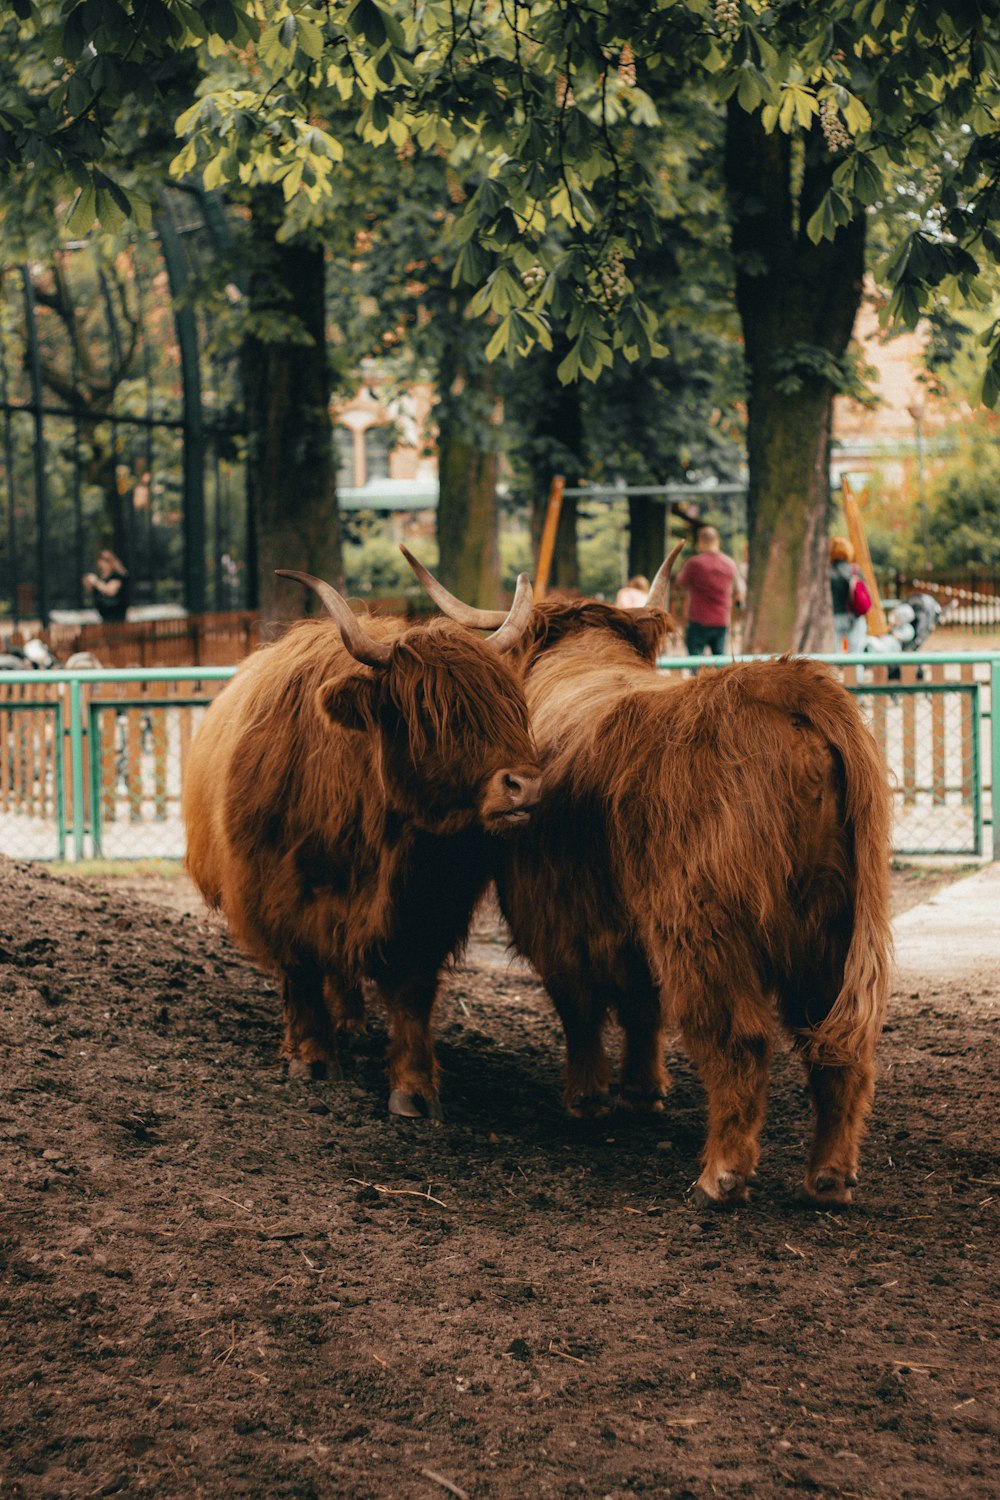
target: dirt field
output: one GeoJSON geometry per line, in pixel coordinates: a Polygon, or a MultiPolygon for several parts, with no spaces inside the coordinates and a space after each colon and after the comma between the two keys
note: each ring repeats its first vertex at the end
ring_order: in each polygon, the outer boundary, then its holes
{"type": "Polygon", "coordinates": [[[277,1061],[277,1003],[270,986],[203,917],[0,860],[0,1032],[7,1083],[0,1104],[3,1287],[0,1326],[0,1495],[470,1498],[801,1495],[979,1497],[998,1494],[998,1016],[999,992],[927,984],[895,995],[858,1208],[835,1216],[799,1207],[794,1197],[809,1127],[806,1103],[790,1059],[779,1060],[753,1205],[728,1216],[697,1211],[687,1201],[704,1124],[701,1087],[680,1055],[667,1114],[651,1124],[620,1117],[583,1127],[562,1116],[558,1030],[531,974],[507,964],[496,931],[481,928],[469,965],[448,978],[439,1015],[445,1127],[389,1123],[380,1018],[337,1083],[286,1083],[277,1061]]]}

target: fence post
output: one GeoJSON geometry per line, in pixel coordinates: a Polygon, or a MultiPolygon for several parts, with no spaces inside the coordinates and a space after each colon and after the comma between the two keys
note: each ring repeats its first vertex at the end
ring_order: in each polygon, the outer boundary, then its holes
{"type": "Polygon", "coordinates": [[[991,812],[992,856],[994,860],[1000,860],[1000,661],[994,659],[990,668],[990,714],[989,718],[991,749],[991,812]]]}
{"type": "Polygon", "coordinates": [[[70,682],[70,743],[74,859],[80,862],[84,857],[85,816],[82,699],[82,686],[79,677],[70,682]]]}

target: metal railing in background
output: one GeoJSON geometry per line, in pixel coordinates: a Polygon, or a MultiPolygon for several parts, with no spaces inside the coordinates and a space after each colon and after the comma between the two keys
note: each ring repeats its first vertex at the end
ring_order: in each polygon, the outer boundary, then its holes
{"type": "Polygon", "coordinates": [[[180,800],[188,752],[203,712],[236,668],[226,666],[85,671],[7,672],[0,675],[0,854],[26,859],[145,858],[182,858],[185,847],[180,800]]]}
{"type": "MultiPolygon", "coordinates": [[[[189,749],[202,715],[234,667],[191,667],[0,673],[0,853],[19,859],[180,858],[185,850],[180,798],[189,749]]],[[[1000,785],[1000,733],[993,733],[994,705],[1000,705],[1000,652],[882,656],[825,656],[856,695],[886,758],[894,783],[896,852],[909,855],[962,855],[1000,859],[1000,824],[993,790],[1000,785]]],[[[730,659],[661,658],[663,671],[689,673],[730,659]]]]}
{"type": "Polygon", "coordinates": [[[934,597],[943,610],[938,628],[965,635],[996,636],[1000,631],[1000,569],[967,570],[960,574],[905,575],[891,570],[877,569],[877,576],[884,596],[904,599],[913,593],[926,593],[934,597]]]}

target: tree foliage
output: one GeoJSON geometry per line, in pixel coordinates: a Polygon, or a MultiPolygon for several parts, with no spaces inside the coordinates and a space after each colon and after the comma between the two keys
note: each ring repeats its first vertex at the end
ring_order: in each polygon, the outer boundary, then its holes
{"type": "MultiPolygon", "coordinates": [[[[1000,133],[997,129],[1000,14],[971,0],[837,0],[824,6],[766,5],[757,0],[686,0],[650,5],[633,0],[492,5],[434,0],[417,8],[402,0],[116,0],[14,0],[4,28],[0,148],[9,160],[65,169],[80,189],[71,223],[82,230],[93,217],[112,224],[131,204],[104,162],[123,98],[156,99],[176,53],[202,46],[231,65],[180,118],[184,144],[174,164],[178,174],[201,170],[207,184],[277,182],[299,216],[322,215],[347,144],[358,134],[367,142],[477,156],[483,177],[449,231],[456,247],[455,283],[469,291],[476,313],[494,316],[490,357],[548,344],[554,322],[570,337],[561,377],[598,377],[618,349],[630,360],[656,353],[656,315],[631,281],[633,256],[656,232],[656,171],[644,148],[664,84],[693,74],[704,92],[762,117],[764,128],[796,139],[819,127],[839,162],[804,227],[818,241],[887,196],[899,172],[926,173],[919,218],[881,268],[892,293],[888,313],[910,327],[941,293],[975,300],[981,267],[998,256],[1000,133]],[[329,129],[316,102],[332,92],[346,109],[337,127],[329,129]],[[22,66],[25,37],[43,43],[47,68],[22,66]]],[[[987,401],[1000,391],[1000,326],[991,330],[987,401]]]]}
{"type": "MultiPolygon", "coordinates": [[[[484,327],[485,356],[514,364],[537,347],[550,355],[559,341],[558,379],[595,381],[622,365],[664,359],[673,335],[669,314],[644,284],[640,260],[665,233],[662,140],[669,101],[690,89],[728,117],[730,194],[750,384],[751,600],[785,601],[759,643],[804,646],[823,632],[823,589],[806,598],[796,580],[822,575],[825,456],[832,396],[850,376],[844,359],[869,219],[905,189],[906,207],[876,271],[887,292],[886,319],[907,328],[942,305],[982,309],[990,297],[989,273],[1000,256],[1000,12],[973,0],[834,0],[822,6],[760,0],[498,0],[239,0],[187,5],[178,0],[18,0],[4,24],[0,87],[0,150],[34,170],[63,170],[78,191],[70,222],[78,230],[94,217],[113,223],[141,193],[115,174],[119,104],[132,93],[160,100],[177,59],[199,45],[212,57],[196,97],[180,114],[174,173],[232,192],[279,192],[286,208],[280,234],[290,239],[335,225],[358,147],[437,159],[470,189],[440,225],[452,294],[484,327]],[[754,196],[767,205],[781,236],[760,243],[751,223],[754,196]],[[792,314],[782,319],[782,254],[801,295],[792,314]],[[781,576],[765,574],[763,557],[783,557],[781,576]]],[[[991,404],[1000,394],[999,321],[982,331],[988,361],[981,394],[991,404]]]]}
{"type": "Polygon", "coordinates": [[[994,569],[1000,567],[1000,452],[996,419],[992,417],[966,426],[960,433],[958,452],[944,462],[934,475],[928,487],[930,561],[933,568],[946,574],[983,567],[994,569]]]}

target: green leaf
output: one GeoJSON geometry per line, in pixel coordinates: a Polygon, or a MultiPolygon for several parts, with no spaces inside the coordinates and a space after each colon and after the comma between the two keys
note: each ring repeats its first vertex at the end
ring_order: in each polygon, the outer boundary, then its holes
{"type": "Polygon", "coordinates": [[[312,21],[300,16],[298,37],[299,45],[305,54],[316,62],[322,57],[323,49],[323,37],[320,27],[312,21]]]}
{"type": "Polygon", "coordinates": [[[763,100],[764,94],[756,69],[749,65],[745,65],[741,68],[737,94],[738,102],[745,111],[752,113],[763,100]]]}
{"type": "Polygon", "coordinates": [[[470,240],[461,247],[457,257],[451,279],[451,286],[456,287],[462,283],[479,285],[490,267],[490,256],[475,240],[470,240]]]}
{"type": "Polygon", "coordinates": [[[348,28],[356,34],[362,36],[371,48],[376,51],[386,42],[388,34],[384,14],[373,0],[359,0],[347,19],[348,28]]]}
{"type": "Polygon", "coordinates": [[[85,235],[92,227],[97,217],[96,200],[96,192],[92,183],[88,183],[80,192],[74,203],[66,224],[67,231],[74,235],[85,235]]]}
{"type": "Polygon", "coordinates": [[[485,350],[485,357],[487,361],[492,363],[501,353],[509,352],[509,342],[511,330],[511,319],[508,317],[503,319],[498,325],[485,350]]]}
{"type": "Polygon", "coordinates": [[[107,190],[98,189],[96,196],[96,204],[97,216],[103,229],[113,233],[122,228],[128,220],[128,214],[124,212],[118,200],[118,196],[107,190]]]}
{"type": "Polygon", "coordinates": [[[847,94],[846,102],[841,102],[840,107],[848,129],[854,137],[870,129],[871,124],[871,116],[867,108],[860,99],[851,94],[847,94]]]}
{"type": "Polygon", "coordinates": [[[856,198],[864,205],[869,206],[879,201],[885,194],[885,185],[882,173],[871,159],[865,155],[859,155],[856,159],[857,164],[853,187],[856,198]]]}
{"type": "Polygon", "coordinates": [[[812,243],[817,244],[822,240],[832,238],[837,227],[832,200],[832,190],[823,196],[819,206],[807,222],[806,231],[808,237],[812,243]]]}
{"type": "Polygon", "coordinates": [[[570,384],[578,378],[580,371],[580,364],[579,347],[575,344],[557,368],[557,377],[562,385],[570,384]]]}
{"type": "Polygon", "coordinates": [[[227,180],[226,166],[229,155],[228,151],[223,151],[209,162],[203,171],[203,184],[206,190],[210,191],[219,187],[227,180]]]}

